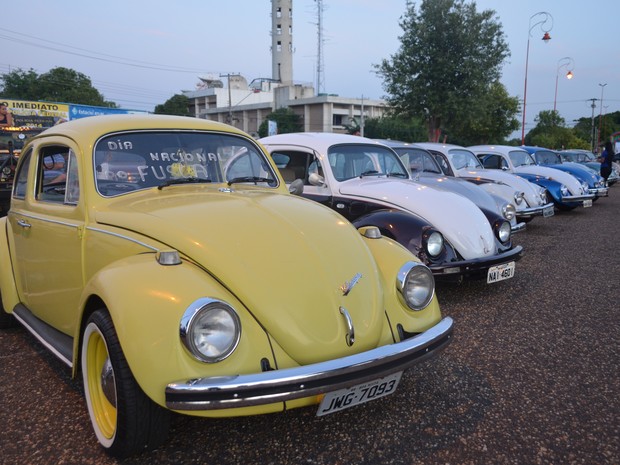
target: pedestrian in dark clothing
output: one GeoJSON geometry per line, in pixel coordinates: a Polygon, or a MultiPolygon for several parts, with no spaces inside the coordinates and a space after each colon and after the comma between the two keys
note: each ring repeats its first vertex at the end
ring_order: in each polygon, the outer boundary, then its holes
{"type": "Polygon", "coordinates": [[[604,149],[600,157],[601,166],[600,167],[600,175],[604,178],[606,187],[607,185],[607,181],[611,173],[612,169],[612,162],[614,154],[613,146],[611,142],[607,141],[605,144],[604,149]]]}

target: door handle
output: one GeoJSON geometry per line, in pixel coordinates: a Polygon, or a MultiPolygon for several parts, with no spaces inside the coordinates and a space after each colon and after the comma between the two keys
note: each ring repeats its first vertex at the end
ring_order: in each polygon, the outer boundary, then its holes
{"type": "Polygon", "coordinates": [[[20,220],[17,220],[17,224],[22,227],[27,229],[31,227],[31,224],[26,221],[22,219],[18,219],[20,220]]]}

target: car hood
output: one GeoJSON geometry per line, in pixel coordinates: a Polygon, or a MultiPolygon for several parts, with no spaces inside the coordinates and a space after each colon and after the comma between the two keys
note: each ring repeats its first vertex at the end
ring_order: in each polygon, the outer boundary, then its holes
{"type": "Polygon", "coordinates": [[[598,175],[591,170],[584,166],[577,163],[569,162],[564,163],[551,165],[544,165],[569,173],[577,178],[582,181],[587,182],[590,187],[594,186],[598,180],[598,175]]]}
{"type": "Polygon", "coordinates": [[[528,181],[513,174],[498,170],[485,169],[481,170],[462,169],[458,171],[458,176],[469,179],[475,182],[485,183],[486,182],[497,185],[497,191],[493,190],[495,194],[506,198],[506,201],[515,204],[514,195],[516,192],[524,194],[528,204],[531,206],[542,205],[542,200],[538,194],[538,190],[528,181]],[[505,187],[502,188],[498,187],[502,184],[509,187],[509,189],[505,187]]]}
{"type": "Polygon", "coordinates": [[[339,191],[343,196],[359,198],[383,204],[389,207],[408,211],[422,218],[440,231],[465,259],[471,259],[494,255],[497,249],[493,230],[486,217],[477,205],[468,199],[458,194],[433,188],[429,186],[410,180],[360,178],[355,178],[340,184],[339,191]]]}
{"type": "Polygon", "coordinates": [[[498,207],[496,202],[490,194],[479,186],[464,179],[442,176],[428,173],[424,173],[419,176],[415,176],[414,179],[417,182],[433,187],[433,188],[455,193],[464,196],[481,208],[484,208],[491,211],[496,211],[498,207]]]}
{"type": "Polygon", "coordinates": [[[359,232],[341,216],[327,208],[296,196],[255,190],[224,192],[214,190],[207,193],[184,186],[184,193],[178,193],[178,188],[161,191],[159,196],[135,194],[124,196],[112,202],[107,209],[95,212],[96,222],[129,230],[154,239],[176,250],[205,269],[235,295],[292,359],[303,365],[376,347],[384,324],[383,295],[376,263],[359,232]],[[346,322],[339,307],[347,308],[355,326],[356,344],[350,348],[345,344],[346,322]],[[340,288],[359,274],[361,278],[349,294],[344,296],[340,288]]]}
{"type": "Polygon", "coordinates": [[[527,166],[520,166],[515,168],[515,172],[544,176],[561,183],[565,185],[572,195],[582,195],[584,192],[581,184],[575,177],[568,173],[554,168],[537,165],[529,165],[527,166]]]}

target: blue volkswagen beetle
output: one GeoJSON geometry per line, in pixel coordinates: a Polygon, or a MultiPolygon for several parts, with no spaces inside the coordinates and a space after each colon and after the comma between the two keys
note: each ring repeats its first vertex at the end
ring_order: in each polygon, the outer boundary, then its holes
{"type": "Polygon", "coordinates": [[[546,148],[530,146],[520,146],[533,156],[537,164],[541,166],[545,166],[557,169],[569,173],[580,181],[587,183],[590,193],[595,195],[594,200],[596,200],[600,197],[604,197],[608,196],[608,190],[602,177],[586,167],[577,163],[567,162],[563,162],[561,156],[556,152],[546,148]]]}

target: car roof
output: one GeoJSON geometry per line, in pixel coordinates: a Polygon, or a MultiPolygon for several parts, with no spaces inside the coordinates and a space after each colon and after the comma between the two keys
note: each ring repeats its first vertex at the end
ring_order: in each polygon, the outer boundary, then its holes
{"type": "Polygon", "coordinates": [[[65,136],[81,144],[91,144],[103,135],[120,131],[161,129],[162,130],[190,130],[221,131],[246,135],[243,131],[225,124],[198,118],[167,115],[141,114],[124,114],[120,115],[102,115],[82,118],[59,124],[49,128],[28,140],[28,144],[33,141],[52,136],[65,136]]]}
{"type": "Polygon", "coordinates": [[[266,146],[285,145],[293,145],[310,147],[322,153],[326,153],[331,146],[342,144],[357,144],[374,145],[384,147],[386,146],[374,140],[360,136],[345,134],[310,132],[304,132],[302,133],[292,133],[280,134],[259,139],[259,142],[266,146]]]}

